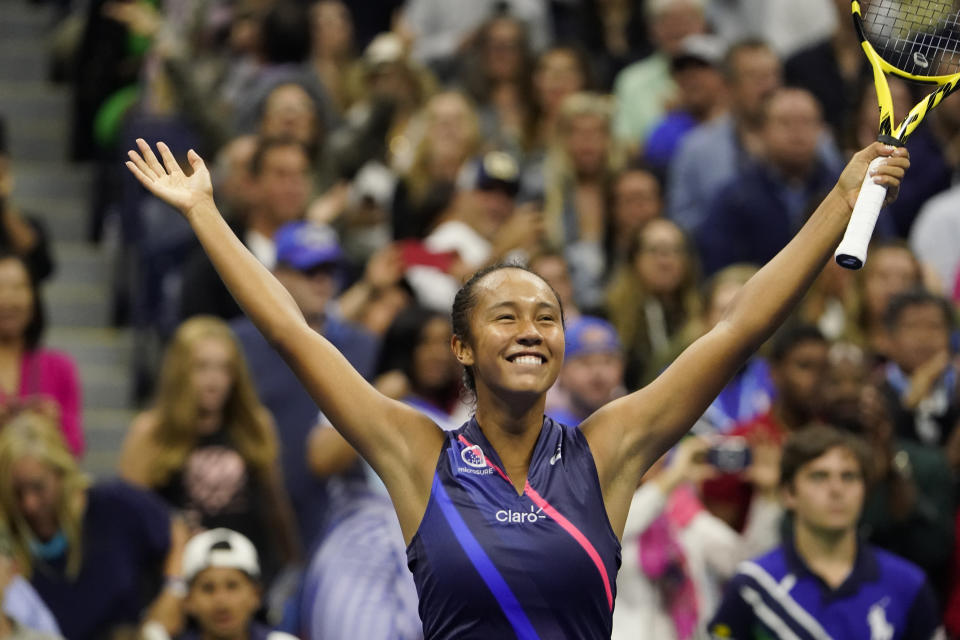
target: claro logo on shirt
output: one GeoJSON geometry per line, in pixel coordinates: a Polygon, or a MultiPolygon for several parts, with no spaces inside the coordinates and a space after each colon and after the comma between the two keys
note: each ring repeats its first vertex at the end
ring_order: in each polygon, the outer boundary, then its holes
{"type": "Polygon", "coordinates": [[[535,509],[531,504],[529,512],[517,511],[510,509],[497,511],[495,515],[498,522],[512,524],[532,524],[548,517],[542,513],[542,509],[535,509]]]}

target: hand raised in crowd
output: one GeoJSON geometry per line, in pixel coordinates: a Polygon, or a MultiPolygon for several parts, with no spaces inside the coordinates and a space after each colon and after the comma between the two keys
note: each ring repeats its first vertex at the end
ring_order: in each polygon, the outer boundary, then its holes
{"type": "Polygon", "coordinates": [[[716,471],[707,460],[707,452],[711,444],[705,439],[698,436],[688,436],[677,445],[671,457],[666,463],[666,467],[652,478],[652,482],[656,483],[664,493],[668,494],[682,482],[686,481],[698,485],[702,482],[716,475],[716,471]]]}
{"type": "Polygon", "coordinates": [[[782,453],[782,447],[768,435],[761,433],[755,433],[749,440],[752,460],[750,466],[742,472],[745,478],[763,497],[775,500],[780,481],[780,465],[782,453]]]}
{"type": "Polygon", "coordinates": [[[901,399],[905,407],[909,409],[915,409],[923,399],[929,395],[937,381],[945,371],[950,362],[950,354],[946,349],[937,353],[917,368],[910,377],[909,386],[901,399]]]}
{"type": "Polygon", "coordinates": [[[124,25],[133,33],[139,36],[151,37],[157,33],[163,24],[163,17],[157,8],[148,2],[136,0],[132,2],[109,2],[104,4],[101,10],[103,15],[124,25]]]}
{"type": "Polygon", "coordinates": [[[162,142],[157,142],[157,148],[163,159],[163,165],[157,158],[150,146],[142,139],[136,139],[140,152],[128,151],[129,160],[125,164],[143,186],[154,195],[187,215],[197,207],[203,205],[213,206],[213,192],[210,174],[200,156],[191,149],[186,156],[193,172],[188,176],[183,171],[166,144],[162,142]]]}
{"type": "Polygon", "coordinates": [[[546,235],[546,224],[543,212],[537,207],[531,203],[520,206],[505,224],[499,230],[494,240],[493,255],[501,257],[513,250],[521,249],[530,252],[542,245],[546,235]]]}
{"type": "Polygon", "coordinates": [[[375,290],[381,290],[396,285],[404,275],[404,265],[400,248],[396,245],[392,244],[384,247],[374,253],[367,262],[364,273],[364,281],[375,290]]]}

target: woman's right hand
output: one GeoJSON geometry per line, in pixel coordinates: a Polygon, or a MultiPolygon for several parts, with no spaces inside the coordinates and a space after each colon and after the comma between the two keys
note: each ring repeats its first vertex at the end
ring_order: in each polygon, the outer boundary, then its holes
{"type": "Polygon", "coordinates": [[[129,160],[125,164],[144,187],[154,195],[187,215],[199,205],[206,204],[213,206],[212,184],[209,172],[200,156],[191,149],[186,156],[193,170],[190,176],[185,175],[167,145],[161,141],[156,144],[163,161],[162,165],[148,144],[142,139],[136,139],[141,153],[132,150],[128,151],[129,160]]]}

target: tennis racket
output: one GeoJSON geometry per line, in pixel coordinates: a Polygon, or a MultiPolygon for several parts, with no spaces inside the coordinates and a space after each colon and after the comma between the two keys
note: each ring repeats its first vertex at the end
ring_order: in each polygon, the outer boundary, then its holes
{"type": "MultiPolygon", "coordinates": [[[[852,7],[854,24],[863,49],[872,67],[880,111],[878,141],[895,146],[902,146],[929,111],[957,88],[960,78],[960,0],[853,0],[852,7]],[[935,89],[914,106],[896,129],[891,94],[885,74],[892,74],[915,82],[936,85],[935,89]]],[[[860,269],[865,262],[868,247],[887,189],[873,182],[871,172],[883,159],[878,157],[870,165],[844,236],[835,254],[836,263],[849,269],[860,269]]]]}

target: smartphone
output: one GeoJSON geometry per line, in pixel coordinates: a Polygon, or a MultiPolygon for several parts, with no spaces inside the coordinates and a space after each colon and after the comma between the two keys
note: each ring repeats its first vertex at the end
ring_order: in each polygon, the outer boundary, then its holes
{"type": "Polygon", "coordinates": [[[745,438],[738,436],[727,436],[719,439],[707,450],[707,462],[720,471],[726,473],[737,473],[749,467],[752,462],[752,453],[748,442],[745,438]]]}
{"type": "Polygon", "coordinates": [[[406,269],[412,266],[427,266],[435,268],[442,271],[447,272],[452,264],[457,255],[455,251],[441,252],[432,252],[425,247],[422,242],[415,240],[406,240],[401,242],[401,259],[406,269]]]}

